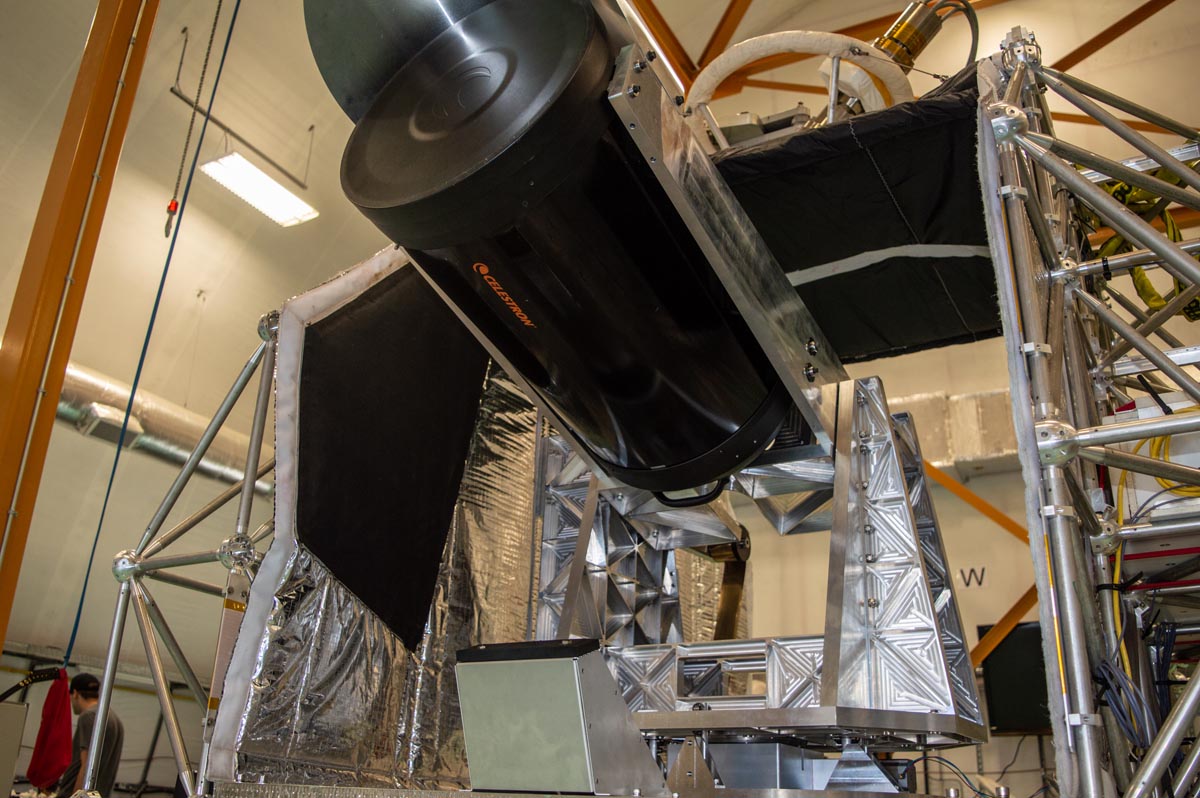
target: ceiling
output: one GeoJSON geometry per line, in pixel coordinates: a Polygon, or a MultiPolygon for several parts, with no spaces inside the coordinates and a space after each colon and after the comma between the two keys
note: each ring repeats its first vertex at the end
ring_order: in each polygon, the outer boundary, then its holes
{"type": "MultiPolygon", "coordinates": [[[[318,220],[281,229],[202,175],[194,183],[146,366],[143,387],[199,413],[210,414],[256,342],[258,316],[388,244],[342,197],[338,175],[340,155],[352,126],[327,93],[308,51],[300,0],[258,0],[242,3],[213,113],[297,175],[308,172],[306,200],[321,212],[318,220]]],[[[76,362],[126,381],[132,377],[168,244],[163,232],[166,206],[179,166],[190,109],[171,94],[186,25],[192,37],[179,83],[186,94],[194,93],[216,0],[163,0],[116,177],[72,355],[76,362]]],[[[6,317],[53,149],[90,22],[91,4],[78,0],[0,0],[0,70],[7,78],[0,83],[0,324],[6,317]]],[[[58,426],[54,433],[8,640],[51,648],[66,644],[113,452],[109,446],[58,426]]],[[[1179,0],[1074,69],[1081,77],[1191,122],[1200,121],[1200,88],[1194,80],[1200,24],[1193,0],[1179,0]]],[[[128,455],[118,475],[112,508],[100,542],[77,652],[93,658],[103,651],[115,587],[109,572],[111,553],[133,545],[174,473],[171,466],[128,455]]],[[[1010,0],[981,9],[981,56],[993,50],[1008,29],[1020,23],[1036,31],[1051,62],[1139,5],[1133,0],[1010,0]]],[[[734,39],[785,28],[831,30],[901,10],[899,0],[754,0],[734,39]]],[[[178,616],[185,648],[202,670],[208,669],[216,633],[216,607],[164,587],[158,597],[169,619],[178,616]]],[[[727,4],[722,0],[659,0],[660,8],[694,58],[699,54],[727,4]]],[[[744,110],[770,114],[803,99],[819,109],[822,98],[788,92],[750,90],[714,105],[722,120],[744,110]]],[[[933,73],[953,73],[966,59],[965,23],[955,17],[917,65],[933,73]]],[[[1129,149],[1098,129],[1071,123],[1060,128],[1066,137],[1102,152],[1123,156],[1129,149]]],[[[206,522],[180,550],[205,549],[230,533],[227,513],[206,522]]],[[[815,59],[762,77],[798,83],[816,83],[815,59]]],[[[194,508],[220,486],[204,481],[182,503],[194,508]]],[[[204,145],[204,159],[222,152],[223,138],[211,129],[204,145]]],[[[249,408],[244,401],[230,421],[243,431],[249,427],[249,408]]],[[[935,86],[934,78],[917,74],[912,81],[919,92],[935,86]]],[[[225,0],[222,32],[234,3],[225,0]]]]}

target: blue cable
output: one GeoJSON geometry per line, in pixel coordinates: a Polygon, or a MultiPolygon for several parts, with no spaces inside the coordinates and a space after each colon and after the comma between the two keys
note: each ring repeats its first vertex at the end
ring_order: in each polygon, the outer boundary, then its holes
{"type": "Polygon", "coordinates": [[[232,14],[205,115],[188,175],[167,255],[165,260],[136,369],[116,446],[116,450],[107,484],[95,535],[92,543],[73,626],[63,660],[64,667],[68,664],[78,632],[92,568],[119,462],[133,408],[135,396],[138,388],[180,230],[189,195],[215,98],[229,49],[241,1],[236,0],[232,14]]]}

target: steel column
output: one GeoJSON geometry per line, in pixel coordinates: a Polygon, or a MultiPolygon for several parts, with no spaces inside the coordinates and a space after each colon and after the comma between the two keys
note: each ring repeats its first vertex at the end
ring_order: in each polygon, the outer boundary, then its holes
{"type": "Polygon", "coordinates": [[[7,513],[0,525],[5,531],[0,547],[0,641],[5,637],[62,385],[102,224],[158,6],[158,0],[101,0],[97,6],[30,238],[0,349],[0,511],[7,513]]]}
{"type": "MultiPolygon", "coordinates": [[[[274,369],[276,350],[275,333],[271,328],[273,323],[277,328],[278,318],[276,314],[273,321],[268,321],[270,314],[259,325],[265,338],[259,389],[256,401],[245,468],[246,473],[258,468],[262,447],[267,415],[269,410],[274,382],[274,369]]],[[[249,522],[254,496],[254,480],[243,480],[243,487],[241,495],[234,537],[246,537],[249,533],[249,522]]]]}
{"type": "Polygon", "coordinates": [[[162,661],[154,635],[143,592],[135,578],[124,584],[132,586],[134,614],[138,623],[155,689],[163,715],[169,741],[175,758],[180,780],[188,796],[197,795],[192,774],[192,767],[188,757],[181,727],[174,706],[162,661]]]}
{"type": "Polygon", "coordinates": [[[1079,451],[1080,457],[1091,462],[1102,464],[1125,470],[1149,475],[1188,485],[1200,486],[1200,469],[1186,466],[1171,462],[1106,447],[1085,447],[1079,451]]]}
{"type": "Polygon", "coordinates": [[[208,696],[195,673],[188,662],[178,642],[156,602],[145,586],[139,583],[138,588],[141,596],[144,601],[152,623],[168,652],[200,706],[206,706],[208,696]]]}
{"type": "Polygon", "coordinates": [[[131,583],[127,581],[121,584],[111,629],[108,648],[91,740],[88,745],[88,755],[83,786],[84,790],[95,790],[100,759],[117,667],[130,600],[131,583]]]}

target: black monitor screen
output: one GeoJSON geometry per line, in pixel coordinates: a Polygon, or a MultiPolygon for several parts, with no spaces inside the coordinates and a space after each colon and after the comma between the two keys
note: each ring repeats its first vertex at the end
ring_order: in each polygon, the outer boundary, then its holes
{"type": "MultiPolygon", "coordinates": [[[[990,732],[994,734],[1050,734],[1050,724],[1046,675],[1043,657],[1040,625],[1035,622],[1019,623],[983,662],[983,676],[990,732]]],[[[991,629],[991,625],[978,626],[980,639],[991,629]]]]}

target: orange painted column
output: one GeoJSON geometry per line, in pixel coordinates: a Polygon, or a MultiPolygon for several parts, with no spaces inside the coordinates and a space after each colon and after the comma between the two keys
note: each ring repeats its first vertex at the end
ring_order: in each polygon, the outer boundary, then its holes
{"type": "Polygon", "coordinates": [[[158,6],[158,0],[99,0],[38,210],[0,350],[0,500],[3,504],[3,538],[0,550],[0,641],[4,640],[57,405],[96,246],[158,6]]]}
{"type": "Polygon", "coordinates": [[[1021,620],[1038,602],[1036,586],[1031,586],[1025,593],[979,641],[970,653],[972,665],[977,667],[982,663],[1021,621],[1021,620]]]}

